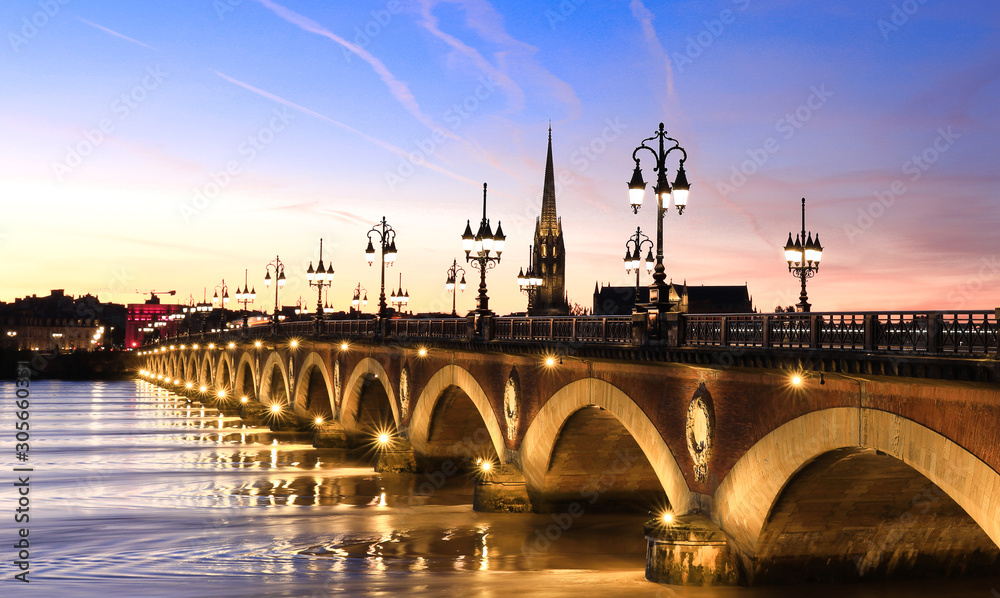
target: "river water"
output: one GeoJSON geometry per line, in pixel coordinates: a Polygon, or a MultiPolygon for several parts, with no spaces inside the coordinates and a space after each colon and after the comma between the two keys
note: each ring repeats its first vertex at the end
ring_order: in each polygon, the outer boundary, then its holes
{"type": "Polygon", "coordinates": [[[335,449],[313,449],[307,435],[241,427],[240,421],[188,404],[185,399],[144,382],[39,382],[31,384],[29,459],[23,464],[14,460],[14,384],[3,382],[2,428],[6,467],[2,496],[3,596],[80,597],[432,596],[661,596],[754,598],[768,596],[970,596],[1000,598],[1000,578],[903,583],[767,588],[686,588],[656,585],[643,579],[645,545],[640,527],[645,517],[586,513],[552,542],[541,538],[555,523],[550,515],[481,514],[471,510],[472,484],[461,475],[431,484],[421,475],[374,473],[366,457],[335,449]],[[29,529],[29,584],[14,580],[17,534],[20,527],[29,529]],[[30,522],[14,523],[19,496],[11,489],[22,475],[30,476],[30,522]],[[28,473],[12,471],[26,466],[34,469],[28,473]]]}

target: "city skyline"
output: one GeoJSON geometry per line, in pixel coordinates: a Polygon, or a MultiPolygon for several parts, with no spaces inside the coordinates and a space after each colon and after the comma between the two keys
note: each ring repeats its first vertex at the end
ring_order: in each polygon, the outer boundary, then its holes
{"type": "MultiPolygon", "coordinates": [[[[388,2],[332,7],[310,2],[216,0],[137,8],[124,2],[78,5],[46,0],[0,6],[7,42],[3,58],[10,88],[0,110],[4,139],[0,183],[8,210],[0,228],[0,248],[8,265],[2,301],[58,289],[120,303],[141,303],[140,292],[177,290],[176,301],[209,299],[224,278],[232,298],[247,268],[259,309],[273,306],[273,290],[264,289],[265,264],[280,255],[290,282],[279,298],[283,306],[302,298],[314,310],[316,291],[306,284],[305,269],[319,258],[319,238],[336,274],[329,296],[335,310],[347,310],[358,282],[368,290],[369,313],[378,302],[378,270],[365,265],[366,231],[384,215],[396,231],[399,258],[386,273],[386,297],[402,278],[413,312],[452,310],[445,280],[454,257],[462,261],[461,232],[481,217],[482,183],[489,183],[488,217],[508,234],[502,263],[488,275],[490,306],[497,314],[524,310],[528,300],[516,287],[540,209],[548,124],[552,125],[557,207],[565,232],[568,299],[589,308],[595,282],[630,286],[620,255],[636,225],[652,236],[656,225],[652,193],[634,216],[626,198],[634,148],[662,122],[687,151],[691,199],[682,217],[672,208],[664,220],[666,273],[676,283],[747,286],[761,311],[798,302],[798,281],[788,273],[781,247],[800,227],[799,200],[807,198],[807,229],[820,234],[827,251],[808,295],[815,311],[882,309],[993,309],[1000,262],[989,238],[997,226],[995,148],[1000,64],[992,38],[1000,19],[1000,7],[983,1],[952,8],[915,2],[822,6],[740,0],[699,3],[588,3],[388,2]]],[[[476,274],[467,266],[469,288],[457,298],[460,314],[475,308],[476,274]]],[[[646,181],[655,180],[649,157],[640,156],[646,181]]]]}

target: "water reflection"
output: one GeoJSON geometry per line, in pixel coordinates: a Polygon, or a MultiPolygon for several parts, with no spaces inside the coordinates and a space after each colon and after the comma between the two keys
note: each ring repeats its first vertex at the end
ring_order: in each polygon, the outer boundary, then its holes
{"type": "Polygon", "coordinates": [[[31,506],[43,515],[31,532],[44,539],[45,583],[17,589],[26,596],[203,596],[451,595],[504,596],[616,595],[755,598],[762,596],[957,596],[971,593],[990,598],[990,580],[851,586],[844,588],[668,588],[643,581],[645,546],[640,529],[644,517],[587,513],[556,537],[551,537],[552,516],[476,513],[471,508],[473,481],[461,474],[435,484],[421,474],[375,474],[366,455],[342,450],[312,448],[307,434],[244,427],[237,418],[226,417],[146,384],[37,383],[38,409],[31,414],[45,440],[31,456],[46,486],[31,506]],[[92,399],[99,389],[101,404],[92,399]]]}

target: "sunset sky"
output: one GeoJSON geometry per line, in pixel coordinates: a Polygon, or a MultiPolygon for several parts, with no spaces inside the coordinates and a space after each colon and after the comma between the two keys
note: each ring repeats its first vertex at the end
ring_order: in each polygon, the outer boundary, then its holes
{"type": "MultiPolygon", "coordinates": [[[[501,264],[488,275],[492,309],[501,314],[524,309],[526,300],[516,286],[540,209],[547,131],[551,120],[558,206],[565,233],[569,300],[590,306],[594,283],[632,284],[621,265],[625,242],[638,225],[654,237],[655,215],[651,193],[637,216],[629,210],[625,186],[633,171],[632,150],[662,122],[687,150],[691,197],[682,217],[671,208],[664,220],[667,275],[690,284],[748,284],[756,306],[765,311],[798,301],[798,282],[788,271],[781,251],[788,234],[800,230],[799,198],[807,197],[807,229],[819,233],[826,250],[821,270],[808,286],[814,311],[897,309],[991,309],[1000,304],[1000,210],[998,206],[1000,139],[1000,4],[994,1],[943,2],[849,0],[831,3],[784,0],[644,1],[444,1],[334,2],[279,0],[180,0],[175,2],[18,0],[0,3],[4,47],[0,51],[0,162],[2,301],[63,287],[70,294],[96,293],[103,301],[140,302],[148,289],[179,291],[170,301],[200,300],[225,279],[233,295],[247,268],[261,308],[271,310],[274,297],[263,292],[265,265],[279,254],[290,278],[280,303],[316,302],[304,274],[324,238],[324,257],[337,270],[329,301],[344,310],[358,282],[377,300],[378,270],[365,264],[366,231],[384,215],[397,232],[398,262],[387,271],[387,296],[401,273],[414,311],[451,311],[443,282],[454,257],[464,262],[460,238],[467,219],[479,223],[483,181],[489,184],[488,217],[501,221],[508,240],[501,264]]],[[[465,265],[470,286],[458,299],[460,312],[473,309],[478,272],[465,265]]],[[[649,155],[641,156],[646,181],[655,180],[649,155]]]]}

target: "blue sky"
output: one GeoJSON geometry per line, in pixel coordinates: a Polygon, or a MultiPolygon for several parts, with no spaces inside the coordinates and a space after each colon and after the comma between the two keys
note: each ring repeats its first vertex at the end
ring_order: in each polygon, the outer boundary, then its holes
{"type": "MultiPolygon", "coordinates": [[[[692,196],[683,217],[671,209],[665,222],[667,276],[694,284],[748,284],[759,309],[797,302],[797,281],[788,272],[780,251],[789,231],[799,230],[799,198],[808,200],[807,227],[822,236],[826,257],[809,290],[814,309],[988,309],[998,305],[997,190],[1000,6],[990,2],[809,2],[741,0],[666,2],[568,0],[563,2],[409,1],[336,3],[277,0],[145,2],[35,0],[1,5],[0,189],[6,210],[0,228],[5,275],[0,301],[57,288],[126,303],[140,300],[135,291],[176,289],[183,301],[225,281],[234,289],[246,270],[260,291],[265,264],[279,254],[291,277],[281,303],[316,301],[303,276],[309,261],[317,259],[320,236],[337,272],[329,300],[343,309],[359,282],[377,297],[378,272],[364,263],[365,232],[384,215],[396,230],[399,259],[386,278],[408,288],[414,311],[451,310],[443,285],[467,219],[479,219],[482,181],[489,182],[489,217],[503,222],[508,241],[501,265],[489,274],[491,305],[500,314],[525,308],[514,278],[526,259],[540,200],[548,122],[552,122],[558,205],[566,236],[569,299],[588,306],[595,281],[630,284],[620,262],[624,243],[636,226],[655,233],[654,208],[632,214],[625,199],[633,149],[662,122],[687,150],[692,196]]],[[[459,310],[474,308],[473,288],[459,296],[459,310]]],[[[655,176],[644,158],[646,180],[655,176]]]]}

